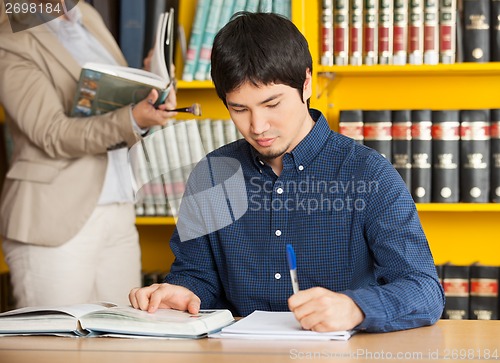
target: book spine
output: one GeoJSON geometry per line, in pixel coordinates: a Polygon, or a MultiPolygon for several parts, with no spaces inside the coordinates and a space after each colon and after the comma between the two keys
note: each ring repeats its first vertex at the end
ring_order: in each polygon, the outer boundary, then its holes
{"type": "Polygon", "coordinates": [[[443,285],[446,301],[443,316],[445,319],[460,320],[468,319],[469,315],[469,266],[445,265],[443,269],[443,285]]]}
{"type": "Polygon", "coordinates": [[[235,141],[238,139],[237,130],[232,120],[230,119],[225,119],[227,120],[223,120],[224,130],[224,135],[225,143],[227,144],[235,141]]]}
{"type": "Polygon", "coordinates": [[[205,157],[206,153],[204,149],[197,122],[195,119],[193,119],[182,122],[185,126],[186,130],[188,144],[190,153],[191,163],[191,171],[194,167],[201,159],[205,157]]]}
{"type": "Polygon", "coordinates": [[[412,126],[411,119],[411,114],[410,110],[397,110],[392,112],[392,154],[393,166],[398,172],[405,183],[409,191],[411,192],[411,127],[412,126]]]}
{"type": "Polygon", "coordinates": [[[169,121],[166,126],[163,126],[161,131],[167,152],[170,165],[170,174],[172,183],[172,187],[170,189],[173,193],[168,195],[168,199],[171,210],[174,216],[178,214],[181,200],[185,188],[184,179],[178,145],[177,144],[177,138],[175,130],[175,125],[173,121],[169,121]]]}
{"type": "Polygon", "coordinates": [[[409,35],[408,49],[409,55],[409,64],[414,64],[418,65],[423,64],[423,18],[424,14],[423,1],[425,0],[410,0],[409,19],[408,31],[409,35]]]}
{"type": "Polygon", "coordinates": [[[490,135],[489,110],[460,110],[460,132],[461,139],[460,143],[461,147],[460,151],[461,155],[460,160],[461,190],[460,194],[462,202],[478,202],[483,203],[488,202],[489,196],[489,169],[490,147],[490,135]]]}
{"type": "Polygon", "coordinates": [[[456,62],[456,41],[457,29],[456,31],[457,23],[457,0],[440,0],[439,11],[439,42],[440,62],[444,64],[452,64],[456,62]]]}
{"type": "Polygon", "coordinates": [[[186,183],[189,177],[192,167],[192,160],[191,153],[188,136],[186,125],[184,121],[176,120],[174,124],[175,135],[177,139],[177,146],[179,151],[180,163],[182,171],[183,177],[184,182],[186,183]]]}
{"type": "Polygon", "coordinates": [[[259,3],[259,12],[272,13],[273,11],[273,0],[260,0],[259,3]]]}
{"type": "Polygon", "coordinates": [[[145,37],[145,19],[146,15],[145,11],[146,5],[144,0],[140,1],[136,0],[121,0],[120,13],[120,25],[119,40],[120,47],[130,67],[142,68],[143,62],[143,45],[145,37]]]}
{"type": "Polygon", "coordinates": [[[253,13],[258,12],[259,8],[259,0],[247,0],[245,7],[245,11],[251,12],[253,13]]]}
{"type": "Polygon", "coordinates": [[[363,63],[367,65],[372,65],[377,64],[377,57],[378,53],[377,48],[378,41],[377,26],[378,19],[377,14],[378,4],[378,0],[363,0],[363,63]]]}
{"type": "MultiPolygon", "coordinates": [[[[134,6],[129,5],[122,2],[120,11],[124,11],[124,7],[127,7],[128,10],[133,9],[133,11],[139,11],[133,8],[140,3],[145,7],[144,31],[143,40],[143,47],[141,51],[141,57],[148,55],[148,52],[154,47],[156,36],[157,26],[160,15],[166,11],[166,7],[165,0],[144,0],[140,1],[128,0],[129,3],[134,3],[134,6]]],[[[142,58],[141,61],[141,66],[138,68],[142,68],[142,58]]],[[[120,34],[120,38],[125,34],[120,34]]]]}
{"type": "Polygon", "coordinates": [[[234,8],[235,2],[232,0],[223,0],[222,8],[220,13],[219,20],[217,27],[217,31],[219,30],[228,23],[230,19],[234,12],[234,8]]]}
{"type": "Polygon", "coordinates": [[[334,64],[334,35],[333,28],[333,0],[322,0],[321,27],[321,64],[326,66],[330,66],[334,64]]]}
{"type": "Polygon", "coordinates": [[[463,0],[464,34],[463,32],[464,42],[464,62],[490,62],[490,31],[489,27],[490,21],[490,5],[489,0],[463,0]]]}
{"type": "Polygon", "coordinates": [[[169,156],[165,145],[164,138],[162,131],[164,129],[160,126],[159,126],[153,128],[158,129],[154,133],[149,136],[152,140],[154,150],[158,165],[158,170],[160,181],[163,186],[164,200],[164,206],[159,208],[157,203],[157,214],[168,215],[166,214],[172,213],[168,200],[169,196],[173,195],[173,187],[171,175],[171,168],[169,160],[169,156]]]}
{"type": "MultiPolygon", "coordinates": [[[[224,26],[228,23],[231,17],[234,13],[234,6],[238,4],[232,0],[223,0],[222,9],[220,14],[216,32],[217,32],[224,26]]],[[[211,60],[209,57],[208,62],[208,64],[205,76],[206,81],[207,80],[211,80],[211,60]]],[[[212,46],[213,44],[213,38],[212,40],[212,46]]],[[[211,51],[210,54],[211,56],[211,51]]]]}
{"type": "Polygon", "coordinates": [[[213,42],[218,29],[219,21],[223,5],[223,0],[211,0],[208,17],[203,35],[201,47],[194,77],[195,80],[206,80],[211,61],[211,54],[213,42]]]}
{"type": "Polygon", "coordinates": [[[212,119],[204,119],[202,120],[198,120],[198,125],[200,134],[202,141],[203,146],[205,151],[208,153],[214,150],[215,148],[213,142],[211,126],[212,119]]]}
{"type": "Polygon", "coordinates": [[[491,16],[490,45],[491,49],[490,50],[491,62],[500,62],[500,0],[491,0],[491,16]]]}
{"type": "Polygon", "coordinates": [[[430,110],[414,110],[411,112],[412,126],[412,143],[411,147],[412,151],[411,193],[413,198],[416,203],[428,203],[431,201],[432,181],[431,163],[432,161],[432,135],[431,131],[432,123],[430,110]]]}
{"type": "Polygon", "coordinates": [[[463,0],[457,0],[456,23],[456,63],[462,63],[464,60],[464,35],[463,37],[464,32],[464,28],[463,23],[464,25],[463,12],[463,0]]]}
{"type": "Polygon", "coordinates": [[[195,12],[195,17],[193,21],[192,29],[183,70],[182,79],[185,81],[193,81],[202,44],[203,39],[203,35],[207,21],[210,5],[210,0],[198,0],[197,6],[195,12]]]}
{"type": "Polygon", "coordinates": [[[340,133],[353,139],[362,145],[364,140],[363,131],[363,112],[360,110],[341,110],[339,118],[339,133],[340,133]]]}
{"type": "Polygon", "coordinates": [[[459,168],[460,132],[459,111],[453,110],[432,111],[432,202],[448,203],[459,201],[459,168]]]}
{"type": "Polygon", "coordinates": [[[392,64],[393,46],[393,0],[379,0],[378,17],[378,64],[392,64]]]}
{"type": "Polygon", "coordinates": [[[470,305],[469,318],[475,320],[497,320],[499,315],[498,314],[498,300],[499,270],[498,266],[488,266],[477,264],[470,265],[470,305]]]}
{"type": "Polygon", "coordinates": [[[349,7],[348,0],[334,0],[333,28],[334,36],[334,56],[336,65],[347,65],[349,60],[348,40],[349,30],[348,24],[349,14],[349,7]]]}
{"type": "Polygon", "coordinates": [[[352,65],[362,65],[363,59],[363,45],[362,41],[363,37],[363,0],[351,0],[349,4],[350,4],[349,15],[349,34],[348,38],[349,44],[348,48],[349,52],[349,63],[352,65]]]}
{"type": "Polygon", "coordinates": [[[273,0],[273,11],[274,13],[282,15],[289,19],[291,19],[291,5],[290,0],[273,0]]]}
{"type": "Polygon", "coordinates": [[[233,13],[238,13],[236,12],[244,11],[246,6],[246,0],[234,0],[234,4],[233,13]]]}
{"type": "Polygon", "coordinates": [[[439,47],[438,6],[438,0],[424,0],[424,58],[423,60],[424,64],[428,64],[433,65],[439,63],[439,47]]]}
{"type": "MultiPolygon", "coordinates": [[[[141,140],[142,145],[150,176],[150,182],[154,205],[154,215],[166,215],[167,195],[165,191],[165,184],[164,179],[165,175],[168,171],[168,164],[164,164],[165,160],[164,155],[157,154],[157,140],[162,141],[162,136],[157,131],[162,128],[160,126],[156,127],[152,127],[149,135],[141,140]]],[[[146,208],[146,214],[149,215],[147,211],[149,210],[146,208]]]]}
{"type": "Polygon", "coordinates": [[[408,45],[408,0],[394,0],[394,9],[393,32],[393,64],[398,65],[404,65],[407,63],[408,45]]]}
{"type": "Polygon", "coordinates": [[[490,197],[491,202],[500,203],[500,109],[492,109],[491,112],[491,126],[490,124],[491,147],[490,170],[491,174],[490,197]]]}
{"type": "Polygon", "coordinates": [[[143,215],[152,216],[156,214],[155,203],[152,182],[153,177],[149,162],[149,156],[147,152],[147,148],[142,140],[141,142],[134,145],[129,152],[130,165],[133,178],[132,182],[134,193],[136,203],[144,205],[143,215]]]}
{"type": "Polygon", "coordinates": [[[392,153],[392,131],[391,112],[388,110],[378,110],[376,111],[363,111],[363,119],[364,125],[363,129],[364,137],[364,145],[372,148],[379,152],[382,156],[391,161],[392,153]]]}
{"type": "Polygon", "coordinates": [[[224,145],[225,145],[224,130],[223,122],[222,119],[216,119],[218,120],[213,120],[211,124],[212,128],[212,137],[215,150],[216,149],[224,145]]]}

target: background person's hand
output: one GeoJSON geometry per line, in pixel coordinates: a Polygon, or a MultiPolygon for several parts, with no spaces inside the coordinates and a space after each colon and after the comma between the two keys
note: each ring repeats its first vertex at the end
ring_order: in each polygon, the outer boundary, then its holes
{"type": "Polygon", "coordinates": [[[175,91],[171,89],[168,96],[163,104],[159,105],[159,107],[155,109],[154,105],[159,96],[158,91],[154,89],[152,89],[148,96],[143,100],[135,105],[132,110],[133,117],[140,128],[147,128],[158,125],[165,125],[169,119],[175,117],[178,112],[170,112],[165,110],[176,108],[176,98],[175,91]]]}

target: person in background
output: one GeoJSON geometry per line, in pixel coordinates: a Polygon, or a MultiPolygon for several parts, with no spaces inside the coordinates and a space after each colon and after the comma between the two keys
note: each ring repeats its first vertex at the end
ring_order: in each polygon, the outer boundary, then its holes
{"type": "Polygon", "coordinates": [[[4,109],[14,145],[11,163],[2,190],[0,206],[0,229],[4,256],[9,268],[17,307],[82,303],[101,300],[128,305],[127,295],[131,287],[140,284],[141,257],[135,221],[134,202],[127,158],[127,147],[134,145],[153,125],[163,125],[176,113],[165,111],[176,107],[175,92],[171,92],[164,104],[157,109],[152,106],[159,94],[154,90],[143,100],[134,105],[129,105],[103,115],[80,118],[69,117],[82,65],[87,62],[94,62],[125,66],[126,62],[118,46],[97,11],[82,0],[72,8],[66,0],[63,14],[44,24],[13,33],[4,14],[0,30],[0,103],[4,109]]]}
{"type": "Polygon", "coordinates": [[[444,294],[436,273],[434,262],[413,201],[398,173],[387,160],[375,151],[331,130],[323,113],[308,107],[313,85],[311,55],[305,38],[292,22],[276,14],[264,13],[239,13],[217,33],[213,44],[211,75],[218,95],[226,106],[234,123],[244,138],[215,150],[207,156],[207,162],[192,171],[181,206],[178,222],[170,243],[176,258],[164,283],[132,289],[129,298],[135,308],[152,312],[160,308],[172,308],[197,313],[200,308],[228,307],[236,316],[245,316],[256,310],[292,311],[303,328],[320,332],[351,329],[379,332],[387,332],[433,324],[440,318],[444,305],[444,294]],[[219,214],[207,213],[211,205],[196,195],[206,195],[205,171],[215,180],[211,187],[225,188],[224,197],[212,206],[219,214]],[[286,253],[286,244],[294,246],[300,291],[293,293],[286,253]],[[230,178],[218,178],[216,162],[237,164],[230,178]],[[232,216],[232,224],[216,224],[224,211],[232,216]],[[234,189],[236,175],[244,179],[243,188],[234,189]]]}

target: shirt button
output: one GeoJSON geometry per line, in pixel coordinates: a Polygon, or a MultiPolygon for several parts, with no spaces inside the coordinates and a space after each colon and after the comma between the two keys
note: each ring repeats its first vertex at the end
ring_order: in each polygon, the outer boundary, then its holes
{"type": "Polygon", "coordinates": [[[279,280],[281,278],[281,274],[280,273],[276,273],[274,276],[276,280],[279,280]]]}
{"type": "Polygon", "coordinates": [[[281,236],[282,233],[281,230],[276,230],[275,233],[276,236],[281,236]]]}
{"type": "Polygon", "coordinates": [[[299,165],[298,168],[300,171],[304,170],[304,166],[303,165],[299,165]]]}
{"type": "Polygon", "coordinates": [[[264,162],[263,161],[259,159],[259,163],[262,165],[264,165],[264,162]]]}
{"type": "Polygon", "coordinates": [[[279,188],[278,187],[276,191],[278,194],[282,194],[283,193],[283,189],[280,187],[279,188]]]}

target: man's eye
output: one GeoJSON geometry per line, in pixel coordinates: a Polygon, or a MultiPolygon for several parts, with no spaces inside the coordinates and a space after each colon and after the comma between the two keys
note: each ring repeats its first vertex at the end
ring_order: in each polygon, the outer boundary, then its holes
{"type": "Polygon", "coordinates": [[[271,108],[276,108],[280,103],[279,102],[274,104],[270,104],[266,107],[271,108]]]}
{"type": "Polygon", "coordinates": [[[233,109],[233,112],[238,113],[242,113],[246,111],[246,109],[233,109]]]}

